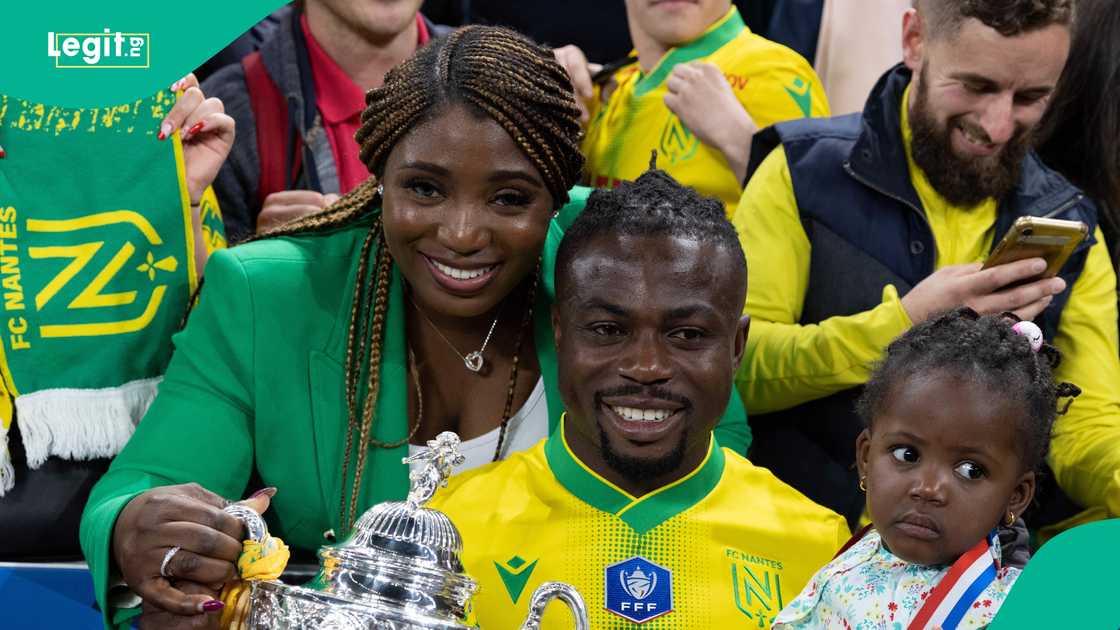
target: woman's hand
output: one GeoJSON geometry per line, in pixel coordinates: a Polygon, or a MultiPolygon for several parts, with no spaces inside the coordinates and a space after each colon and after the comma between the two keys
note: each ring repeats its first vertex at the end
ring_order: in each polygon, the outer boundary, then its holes
{"type": "MultiPolygon", "coordinates": [[[[225,583],[239,578],[235,564],[241,552],[244,529],[242,522],[222,510],[231,502],[193,483],[156,488],[135,497],[121,512],[113,529],[112,553],[126,583],[151,608],[178,615],[192,615],[221,611],[222,603],[213,597],[225,583]],[[174,580],[186,581],[207,587],[203,592],[176,587],[174,580]],[[176,547],[180,548],[163,567],[168,552],[176,547]]],[[[243,503],[260,513],[266,509],[276,489],[270,488],[259,492],[243,503]]]]}
{"type": "Polygon", "coordinates": [[[181,133],[187,184],[192,206],[198,205],[203,192],[215,179],[220,168],[230,153],[235,136],[235,123],[233,118],[224,113],[224,106],[219,98],[206,98],[199,86],[198,79],[191,73],[171,86],[172,91],[184,90],[160,126],[158,137],[162,141],[174,133],[181,133]]]}
{"type": "MultiPolygon", "coordinates": [[[[142,606],[142,613],[139,620],[139,630],[219,630],[221,615],[201,615],[197,614],[187,615],[178,615],[164,610],[148,603],[144,602],[142,606]]],[[[193,595],[204,595],[215,599],[221,592],[206,586],[186,581],[172,583],[173,587],[185,593],[193,595]]]]}

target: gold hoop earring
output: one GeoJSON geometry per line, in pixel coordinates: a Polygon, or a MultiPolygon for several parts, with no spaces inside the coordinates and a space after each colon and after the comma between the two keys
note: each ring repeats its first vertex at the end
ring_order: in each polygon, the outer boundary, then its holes
{"type": "Polygon", "coordinates": [[[1015,516],[1013,512],[1009,511],[1006,518],[1005,523],[1007,527],[1012,527],[1015,521],[1015,516]]]}
{"type": "Polygon", "coordinates": [[[866,493],[867,492],[866,481],[866,476],[861,476],[859,480],[859,488],[862,492],[866,493]]]}

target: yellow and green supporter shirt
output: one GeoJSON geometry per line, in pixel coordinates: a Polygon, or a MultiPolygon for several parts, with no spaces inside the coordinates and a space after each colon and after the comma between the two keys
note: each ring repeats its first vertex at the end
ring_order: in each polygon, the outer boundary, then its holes
{"type": "Polygon", "coordinates": [[[622,181],[635,179],[648,168],[651,150],[658,150],[658,166],[682,183],[704,194],[721,198],[730,213],[739,201],[742,191],[741,183],[719,151],[703,144],[665,105],[666,81],[675,65],[696,61],[711,62],[722,70],[737,98],[760,129],[781,121],[810,116],[828,116],[829,109],[821,82],[807,61],[792,50],[752,33],[745,25],[736,8],[732,7],[727,14],[696,40],[667,52],[647,75],[634,64],[615,73],[617,87],[602,104],[597,94],[582,149],[587,159],[588,184],[601,188],[613,186],[622,181]]]}
{"type": "MultiPolygon", "coordinates": [[[[736,376],[736,385],[750,414],[779,411],[864,383],[889,342],[912,326],[893,285],[884,286],[882,302],[873,309],[849,316],[832,317],[814,325],[799,325],[809,277],[810,243],[801,224],[786,156],[781,146],[764,160],[748,185],[733,220],[748,258],[749,291],[745,308],[753,319],[744,360],[736,376]]],[[[1064,355],[1054,379],[1076,383],[1083,392],[1054,426],[1049,463],[1063,489],[1081,505],[1092,506],[1097,517],[1120,517],[1120,366],[1117,333],[1116,279],[1102,234],[1098,228],[1083,271],[1072,290],[1053,343],[1064,355]]],[[[984,261],[993,244],[997,208],[994,199],[970,209],[954,207],[938,194],[910,156],[909,89],[902,98],[901,123],[910,176],[934,236],[937,268],[984,261]]]]}
{"type": "MultiPolygon", "coordinates": [[[[600,630],[638,627],[654,629],[687,629],[743,627],[769,628],[775,614],[797,595],[817,569],[825,565],[850,535],[845,521],[730,450],[720,448],[713,438],[705,461],[685,478],[637,499],[602,478],[577,459],[564,440],[562,423],[552,436],[530,450],[512,455],[507,460],[454,477],[447,489],[439,491],[430,506],[447,513],[463,535],[465,569],[481,586],[471,605],[480,628],[518,628],[527,615],[531,593],[544,581],[563,581],[577,588],[587,603],[592,627],[600,630]]],[[[571,629],[571,616],[562,605],[551,604],[545,613],[543,629],[571,629]]]]}

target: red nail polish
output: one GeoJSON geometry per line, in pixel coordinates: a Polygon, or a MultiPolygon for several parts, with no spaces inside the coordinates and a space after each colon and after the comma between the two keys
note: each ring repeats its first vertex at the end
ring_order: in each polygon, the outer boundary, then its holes
{"type": "Polygon", "coordinates": [[[204,122],[200,121],[191,127],[188,131],[188,135],[192,136],[203,130],[204,126],[204,122]]]}
{"type": "Polygon", "coordinates": [[[202,610],[207,613],[219,611],[223,609],[225,605],[222,601],[216,600],[211,600],[202,604],[202,610]]]}
{"type": "Polygon", "coordinates": [[[167,135],[162,130],[157,134],[157,138],[161,141],[166,139],[167,135]]]}
{"type": "Polygon", "coordinates": [[[256,498],[260,496],[265,495],[269,496],[270,498],[276,494],[278,488],[272,487],[267,487],[257,491],[250,496],[250,499],[256,498]]]}
{"type": "Polygon", "coordinates": [[[6,151],[2,148],[0,148],[0,159],[2,159],[6,157],[6,151]]]}

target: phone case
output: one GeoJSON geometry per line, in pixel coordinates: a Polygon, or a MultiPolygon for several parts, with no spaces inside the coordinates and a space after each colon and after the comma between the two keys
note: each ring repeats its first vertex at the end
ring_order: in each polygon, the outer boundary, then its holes
{"type": "Polygon", "coordinates": [[[1088,236],[1088,227],[1084,222],[1032,217],[1020,217],[988,258],[984,265],[985,269],[1020,260],[1037,257],[1045,259],[1049,265],[1041,277],[1055,277],[1075,249],[1088,236]]]}

